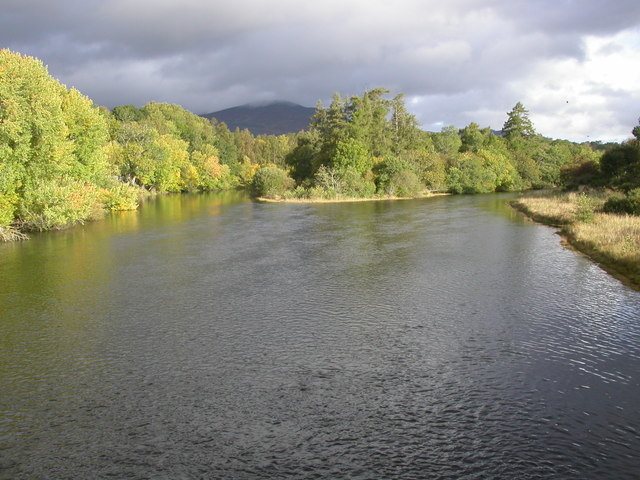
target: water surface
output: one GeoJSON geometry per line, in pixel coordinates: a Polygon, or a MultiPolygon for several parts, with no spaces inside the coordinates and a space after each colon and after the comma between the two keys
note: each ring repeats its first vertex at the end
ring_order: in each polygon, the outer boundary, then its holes
{"type": "Polygon", "coordinates": [[[563,248],[554,230],[524,220],[506,205],[506,196],[443,197],[411,201],[308,205],[251,203],[238,194],[163,197],[141,209],[73,230],[36,235],[28,242],[0,246],[0,479],[142,478],[367,478],[555,478],[636,478],[640,469],[640,296],[580,255],[563,248]]]}

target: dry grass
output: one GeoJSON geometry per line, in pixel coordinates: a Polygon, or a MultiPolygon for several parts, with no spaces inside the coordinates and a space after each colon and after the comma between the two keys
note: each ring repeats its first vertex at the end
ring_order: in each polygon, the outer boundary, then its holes
{"type": "Polygon", "coordinates": [[[513,202],[514,206],[534,219],[540,222],[557,226],[571,223],[577,210],[577,206],[559,196],[551,197],[528,197],[522,198],[513,202]]]}
{"type": "Polygon", "coordinates": [[[556,226],[568,225],[574,223],[582,205],[587,202],[591,209],[595,211],[600,210],[606,199],[606,194],[586,194],[572,192],[564,194],[555,194],[531,195],[517,200],[512,203],[516,208],[522,211],[535,220],[544,223],[556,226]]]}
{"type": "Polygon", "coordinates": [[[555,226],[562,226],[562,231],[573,246],[610,269],[624,276],[637,286],[640,286],[640,217],[636,216],[599,213],[607,197],[606,193],[588,195],[573,193],[569,194],[538,196],[529,196],[513,202],[513,206],[537,221],[555,226]],[[593,213],[586,216],[580,214],[586,209],[593,213]]]}
{"type": "Polygon", "coordinates": [[[602,214],[595,214],[592,222],[578,222],[571,224],[566,231],[577,246],[589,249],[591,254],[596,256],[600,260],[606,263],[614,262],[633,272],[640,280],[640,217],[627,215],[602,214]]]}

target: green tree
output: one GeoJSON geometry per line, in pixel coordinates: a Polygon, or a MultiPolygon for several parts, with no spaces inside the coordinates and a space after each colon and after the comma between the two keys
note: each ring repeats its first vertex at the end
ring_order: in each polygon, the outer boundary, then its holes
{"type": "Polygon", "coordinates": [[[447,189],[447,158],[443,154],[431,153],[426,156],[426,160],[422,169],[422,180],[430,191],[441,192],[445,192],[447,189]]]}
{"type": "Polygon", "coordinates": [[[395,156],[389,156],[382,162],[376,166],[378,192],[389,195],[400,196],[414,196],[421,192],[424,188],[412,165],[408,163],[405,159],[395,156]]]}
{"type": "Polygon", "coordinates": [[[317,131],[320,139],[320,150],[317,158],[314,163],[318,165],[325,165],[329,163],[334,154],[338,142],[346,135],[346,131],[348,124],[347,115],[345,109],[345,103],[340,94],[335,93],[332,102],[328,108],[324,109],[321,102],[318,103],[315,113],[311,121],[310,128],[317,131]]]}
{"type": "Polygon", "coordinates": [[[60,228],[92,218],[103,210],[102,190],[111,187],[110,167],[105,158],[103,147],[108,138],[108,128],[104,114],[76,90],[69,90],[49,75],[47,70],[39,60],[3,49],[0,53],[0,173],[0,228],[15,222],[26,228],[39,229],[60,228]]]}
{"type": "Polygon", "coordinates": [[[197,189],[205,191],[226,189],[236,185],[238,180],[231,173],[229,166],[220,163],[217,149],[211,145],[204,145],[201,150],[197,150],[191,153],[191,166],[196,170],[194,172],[187,169],[189,174],[185,182],[191,181],[192,185],[188,189],[193,190],[193,182],[197,189]]]}
{"type": "Polygon", "coordinates": [[[420,136],[418,128],[418,123],[414,115],[410,114],[407,110],[404,101],[404,94],[397,94],[390,103],[391,107],[391,124],[393,143],[392,153],[398,154],[406,150],[417,148],[420,136]]]}
{"type": "Polygon", "coordinates": [[[390,103],[383,97],[390,92],[383,88],[377,88],[364,93],[362,97],[352,96],[345,106],[345,111],[348,121],[347,135],[359,141],[374,156],[383,156],[388,152],[391,141],[388,122],[390,103]]]}
{"type": "Polygon", "coordinates": [[[481,161],[484,169],[488,170],[493,173],[494,182],[491,190],[488,182],[485,188],[489,191],[511,191],[522,189],[522,180],[515,167],[505,153],[488,149],[482,149],[477,152],[477,155],[481,161]]]}
{"type": "Polygon", "coordinates": [[[145,116],[144,112],[137,108],[133,105],[125,105],[121,106],[117,106],[112,109],[112,114],[115,119],[120,122],[138,122],[142,120],[145,116]]]}
{"type": "Polygon", "coordinates": [[[441,132],[432,134],[432,139],[436,152],[446,155],[450,157],[455,157],[459,151],[462,143],[458,130],[453,126],[446,126],[441,129],[441,132]]]}
{"type": "Polygon", "coordinates": [[[331,160],[331,165],[339,170],[343,170],[350,167],[356,171],[361,175],[371,168],[372,165],[369,153],[365,145],[360,141],[353,138],[346,138],[341,140],[337,143],[335,152],[331,160]]]}
{"type": "Polygon", "coordinates": [[[532,123],[529,117],[529,113],[525,108],[521,102],[517,102],[513,109],[507,113],[508,117],[503,126],[502,131],[509,140],[513,137],[532,136],[536,134],[532,123]]]}
{"type": "Polygon", "coordinates": [[[631,188],[640,187],[640,141],[634,139],[618,146],[610,149],[603,154],[600,160],[601,171],[606,180],[614,186],[619,186],[627,189],[631,188]]]}
{"type": "Polygon", "coordinates": [[[475,193],[488,193],[496,190],[497,182],[497,176],[495,172],[484,164],[480,156],[467,152],[458,156],[452,164],[448,171],[447,180],[447,184],[450,192],[470,194],[475,193]]]}
{"type": "Polygon", "coordinates": [[[155,161],[154,184],[155,189],[160,192],[178,192],[188,189],[181,174],[185,171],[188,171],[189,163],[189,155],[187,142],[181,140],[170,134],[165,134],[158,137],[152,146],[153,156],[155,161]]]}
{"type": "Polygon", "coordinates": [[[476,122],[472,122],[460,132],[461,134],[461,141],[460,152],[476,152],[484,146],[486,137],[485,135],[476,122]]]}
{"type": "MultiPolygon", "coordinates": [[[[632,133],[636,140],[639,141],[640,141],[640,125],[637,126],[636,126],[632,129],[632,133]]],[[[640,124],[640,120],[639,118],[639,122],[640,124]]]]}
{"type": "Polygon", "coordinates": [[[315,163],[320,157],[320,153],[321,147],[319,134],[317,130],[311,130],[307,132],[303,132],[297,136],[297,146],[290,151],[285,157],[285,164],[289,166],[291,170],[291,176],[299,183],[314,176],[319,166],[315,163]]]}

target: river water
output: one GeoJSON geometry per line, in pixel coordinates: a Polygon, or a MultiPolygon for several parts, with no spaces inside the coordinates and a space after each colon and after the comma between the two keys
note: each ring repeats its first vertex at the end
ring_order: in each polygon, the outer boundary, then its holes
{"type": "Polygon", "coordinates": [[[164,197],[145,205],[140,212],[124,213],[68,231],[37,234],[28,242],[0,245],[0,479],[149,479],[412,478],[625,479],[640,476],[640,293],[628,288],[579,254],[563,248],[553,229],[528,222],[508,207],[504,195],[444,197],[407,201],[309,205],[251,203],[239,194],[164,197]]]}

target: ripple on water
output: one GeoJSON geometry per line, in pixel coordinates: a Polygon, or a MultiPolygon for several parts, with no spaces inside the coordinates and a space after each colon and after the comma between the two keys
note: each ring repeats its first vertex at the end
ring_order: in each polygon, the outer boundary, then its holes
{"type": "MultiPolygon", "coordinates": [[[[108,239],[86,235],[106,257],[86,259],[82,302],[73,294],[74,280],[62,276],[37,309],[11,301],[0,358],[3,392],[0,402],[0,478],[416,478],[635,478],[639,448],[638,373],[640,365],[640,297],[563,247],[549,228],[513,222],[498,212],[486,209],[481,198],[462,197],[427,201],[342,205],[231,205],[212,217],[207,210],[191,210],[186,221],[148,223],[145,230],[108,239]]],[[[37,259],[54,272],[57,260],[68,265],[75,251],[57,252],[55,258],[37,259]]]]}

